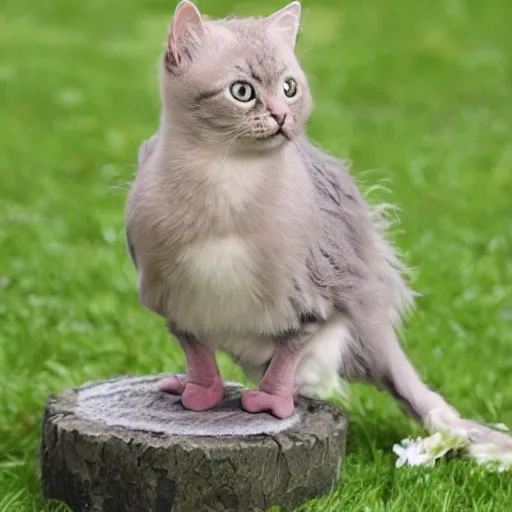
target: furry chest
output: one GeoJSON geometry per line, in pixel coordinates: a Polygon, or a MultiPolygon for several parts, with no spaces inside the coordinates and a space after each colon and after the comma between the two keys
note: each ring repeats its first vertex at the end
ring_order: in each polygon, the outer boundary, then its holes
{"type": "Polygon", "coordinates": [[[205,179],[208,187],[205,197],[217,212],[224,215],[228,212],[241,212],[253,201],[254,197],[261,185],[269,162],[231,156],[220,161],[215,159],[207,164],[201,171],[203,179],[205,179]]]}
{"type": "Polygon", "coordinates": [[[255,266],[245,242],[237,237],[222,237],[194,244],[184,249],[180,255],[180,263],[187,274],[191,286],[215,294],[229,295],[234,293],[239,295],[242,290],[254,287],[255,266]]]}
{"type": "Polygon", "coordinates": [[[258,268],[249,248],[240,237],[229,237],[215,238],[192,245],[184,249],[179,256],[176,271],[180,274],[178,286],[171,287],[171,313],[180,327],[195,332],[246,332],[263,327],[268,323],[265,317],[266,308],[262,299],[263,284],[259,276],[258,268]]]}

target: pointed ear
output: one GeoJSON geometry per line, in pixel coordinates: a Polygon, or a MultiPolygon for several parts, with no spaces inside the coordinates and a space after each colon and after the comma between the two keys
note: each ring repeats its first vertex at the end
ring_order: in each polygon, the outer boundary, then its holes
{"type": "Polygon", "coordinates": [[[290,43],[294,48],[296,43],[297,37],[299,31],[301,18],[301,5],[299,1],[294,1],[270,16],[266,18],[267,23],[272,30],[280,31],[283,35],[290,43]]]}
{"type": "Polygon", "coordinates": [[[204,25],[202,17],[196,6],[188,0],[182,0],[176,8],[173,19],[168,38],[167,61],[171,68],[182,68],[193,59],[201,43],[204,32],[204,25]]]}

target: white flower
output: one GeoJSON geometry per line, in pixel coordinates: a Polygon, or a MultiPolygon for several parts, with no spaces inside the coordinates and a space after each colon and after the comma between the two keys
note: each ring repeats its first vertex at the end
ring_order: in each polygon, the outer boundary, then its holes
{"type": "Polygon", "coordinates": [[[396,467],[401,467],[406,463],[410,466],[420,466],[433,467],[438,459],[442,457],[450,451],[457,451],[467,446],[468,438],[462,435],[458,432],[454,434],[437,432],[430,436],[425,438],[418,437],[416,440],[406,439],[402,440],[400,445],[396,444],[393,447],[393,452],[399,456],[396,462],[396,467]]]}
{"type": "MultiPolygon", "coordinates": [[[[398,457],[395,467],[401,467],[405,464],[412,466],[423,466],[430,467],[434,466],[436,461],[451,451],[457,452],[463,451],[479,465],[483,466],[486,470],[502,472],[512,469],[512,451],[504,452],[498,447],[492,444],[478,444],[470,441],[468,432],[462,429],[446,429],[441,432],[437,432],[426,438],[419,437],[415,440],[407,439],[402,440],[400,444],[395,444],[392,449],[398,457]]],[[[495,428],[507,429],[503,424],[494,425],[495,428]]]]}

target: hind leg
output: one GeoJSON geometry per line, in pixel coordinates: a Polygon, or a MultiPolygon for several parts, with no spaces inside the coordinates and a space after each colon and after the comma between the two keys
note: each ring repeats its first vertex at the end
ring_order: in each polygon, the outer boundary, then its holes
{"type": "Polygon", "coordinates": [[[361,330],[356,350],[360,353],[359,363],[364,370],[364,377],[374,382],[378,387],[388,390],[401,404],[408,414],[418,419],[427,426],[432,413],[436,412],[454,423],[460,416],[446,401],[442,396],[432,390],[422,381],[400,345],[392,325],[386,317],[379,322],[367,322],[361,330]]]}
{"type": "Polygon", "coordinates": [[[215,358],[214,352],[209,348],[199,343],[197,339],[189,334],[178,334],[177,338],[185,354],[187,369],[187,373],[185,378],[173,376],[162,379],[157,385],[160,391],[181,395],[182,404],[187,409],[195,411],[202,411],[212,408],[220,402],[224,394],[224,388],[215,358]]]}
{"type": "Polygon", "coordinates": [[[469,420],[462,419],[457,411],[439,394],[430,389],[419,377],[416,371],[402,349],[391,324],[385,321],[380,324],[375,324],[365,331],[364,344],[361,348],[367,371],[367,376],[379,387],[384,387],[399,401],[410,415],[420,420],[430,432],[462,430],[468,435],[473,444],[491,444],[503,452],[512,452],[512,437],[469,420]]]}
{"type": "Polygon", "coordinates": [[[278,344],[263,377],[260,382],[258,388],[245,392],[242,396],[242,407],[247,411],[252,413],[263,412],[269,412],[275,416],[282,419],[292,415],[294,408],[294,387],[296,370],[301,358],[301,352],[300,347],[291,343],[290,342],[278,344]]]}

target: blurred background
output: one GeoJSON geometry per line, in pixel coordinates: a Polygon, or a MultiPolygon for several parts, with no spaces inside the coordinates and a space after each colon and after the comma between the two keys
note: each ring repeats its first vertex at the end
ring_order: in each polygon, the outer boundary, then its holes
{"type": "MultiPolygon", "coordinates": [[[[1,0],[0,19],[0,511],[57,510],[55,506],[42,504],[37,476],[37,457],[41,416],[46,396],[86,381],[125,374],[184,370],[183,357],[159,318],[142,308],[137,301],[135,273],[124,246],[124,201],[135,170],[137,146],[157,129],[160,109],[156,69],[176,2],[159,0],[43,0],[1,0]]],[[[508,0],[433,0],[410,3],[399,0],[303,0],[303,26],[297,51],[311,82],[315,106],[308,133],[316,143],[351,162],[353,174],[370,201],[394,203],[400,210],[394,237],[415,272],[413,286],[419,293],[418,310],[403,329],[404,347],[424,378],[468,417],[512,425],[512,3],[508,0]]],[[[341,488],[332,496],[308,505],[308,510],[508,510],[512,501],[512,479],[504,475],[490,475],[464,461],[451,461],[433,469],[395,469],[391,446],[404,437],[422,433],[388,397],[359,384],[353,388],[349,448],[341,488]]],[[[287,4],[276,0],[200,0],[196,5],[209,16],[270,14],[287,4]]],[[[242,373],[223,354],[219,358],[225,378],[243,380],[242,373]]]]}

